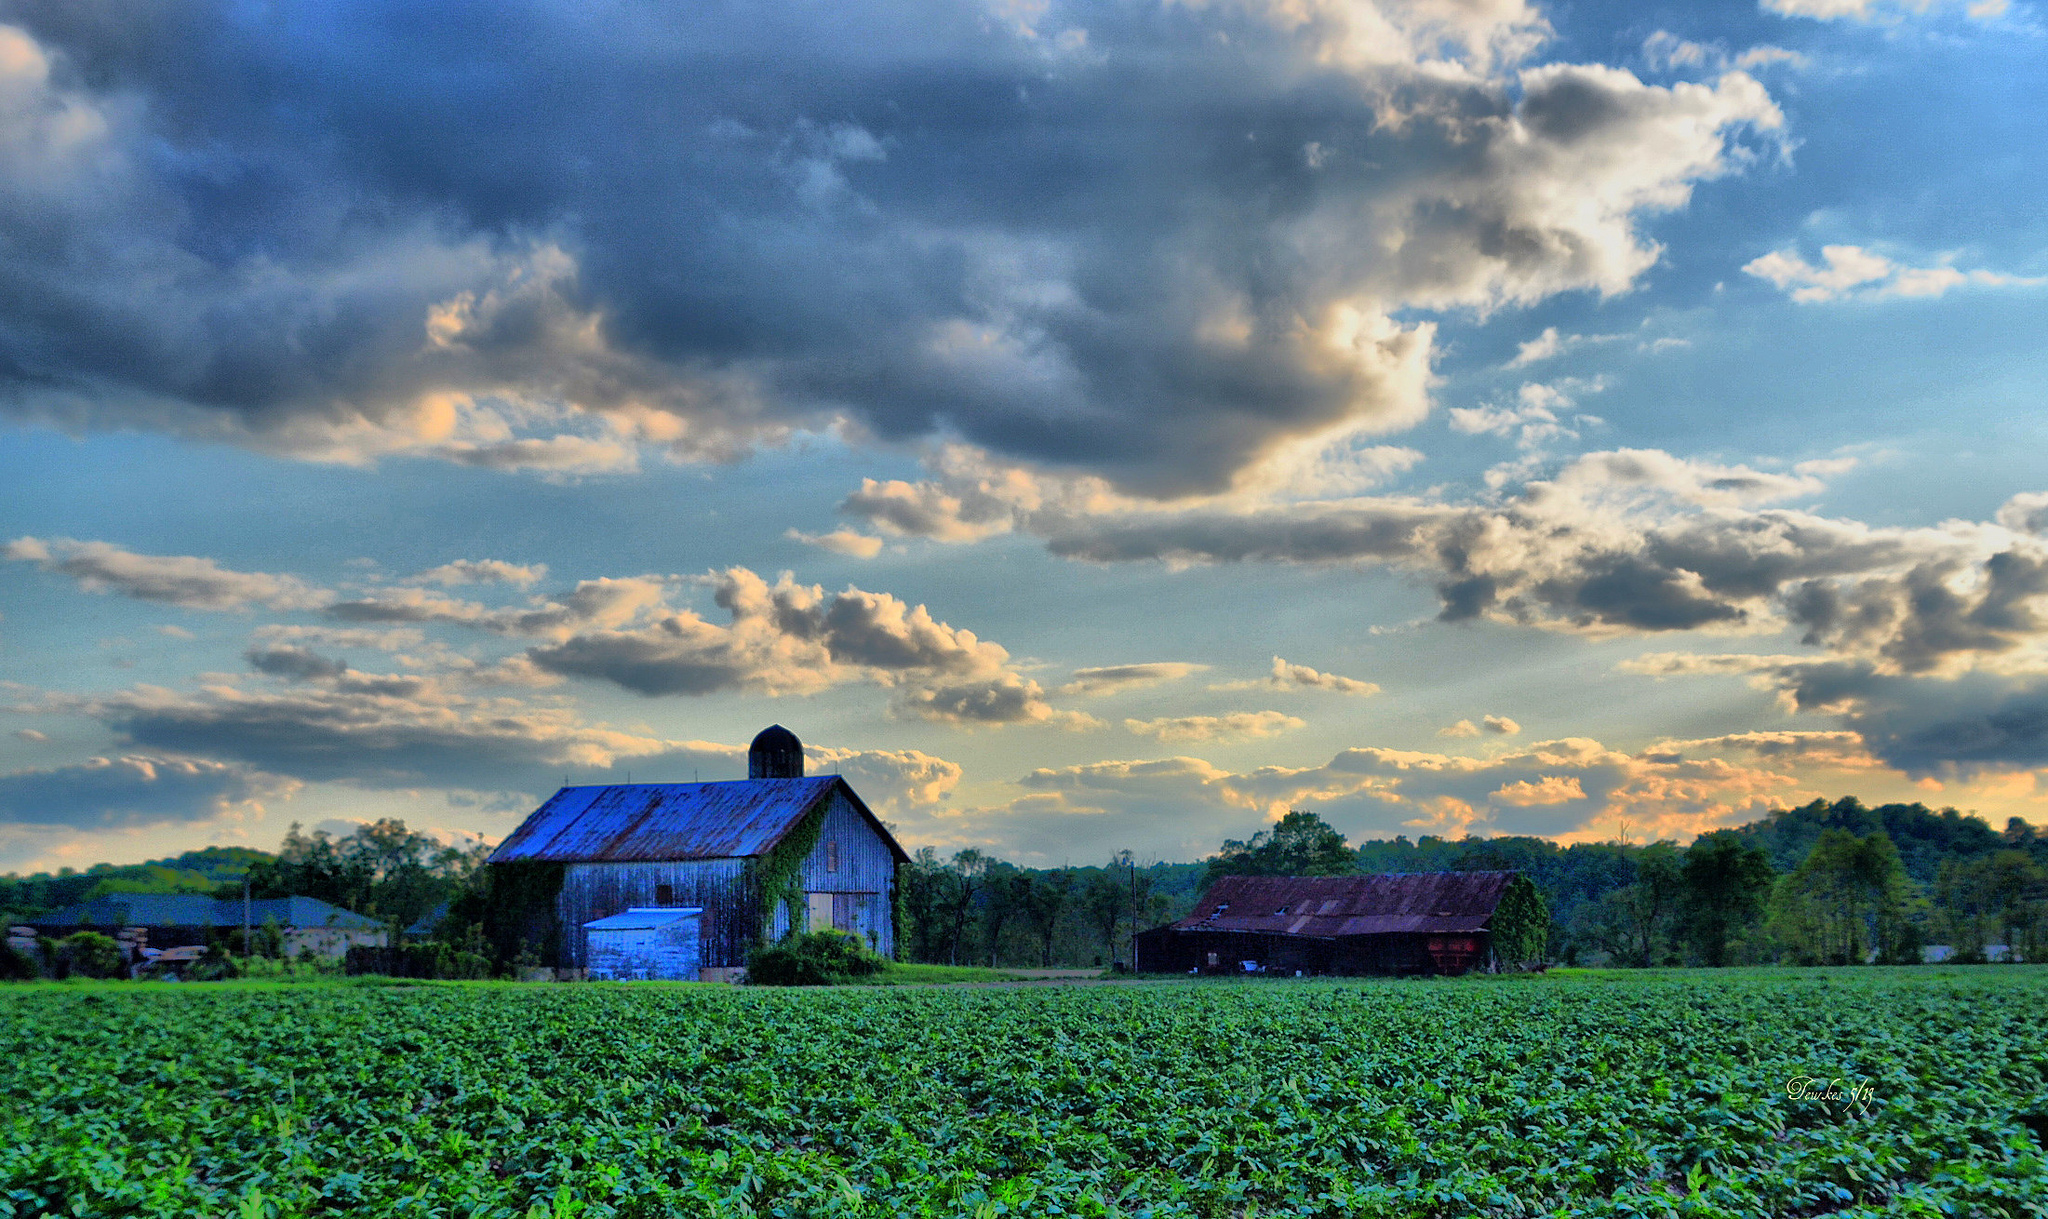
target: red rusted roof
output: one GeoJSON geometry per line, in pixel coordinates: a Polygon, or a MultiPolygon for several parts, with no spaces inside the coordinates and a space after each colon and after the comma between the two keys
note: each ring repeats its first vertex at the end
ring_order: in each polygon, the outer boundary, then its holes
{"type": "Polygon", "coordinates": [[[1228,876],[1217,881],[1199,900],[1192,914],[1171,926],[1176,930],[1234,931],[1325,938],[1396,932],[1438,933],[1480,931],[1491,917],[1515,872],[1461,872],[1314,877],[1228,876]]]}
{"type": "Polygon", "coordinates": [[[838,775],[808,778],[762,779],[686,784],[648,784],[565,787],[532,814],[488,857],[492,863],[526,860],[564,862],[671,861],[764,855],[812,809],[839,788],[902,862],[908,857],[850,787],[838,775]]]}

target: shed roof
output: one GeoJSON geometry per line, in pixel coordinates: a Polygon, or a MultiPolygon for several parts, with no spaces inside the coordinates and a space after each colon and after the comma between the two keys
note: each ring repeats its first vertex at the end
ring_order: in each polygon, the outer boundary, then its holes
{"type": "Polygon", "coordinates": [[[697,919],[703,912],[701,907],[657,907],[653,908],[631,908],[624,912],[582,923],[584,930],[639,930],[659,928],[687,919],[697,919]]]}
{"type": "Polygon", "coordinates": [[[849,785],[839,775],[806,778],[756,779],[704,783],[583,786],[562,788],[522,823],[490,856],[488,862],[537,861],[568,862],[639,862],[752,857],[766,854],[811,811],[836,792],[842,792],[882,839],[899,862],[908,862],[907,854],[849,785]]]}
{"type": "MultiPolygon", "coordinates": [[[[245,918],[244,903],[239,899],[218,900],[204,895],[174,894],[112,894],[56,910],[31,921],[45,926],[239,927],[245,918]]],[[[247,915],[253,926],[274,919],[282,926],[296,928],[329,927],[342,930],[374,930],[382,926],[375,920],[312,897],[297,896],[249,901],[247,915]]]]}
{"type": "Polygon", "coordinates": [[[1438,933],[1478,931],[1484,928],[1515,875],[1514,871],[1362,875],[1322,877],[1227,876],[1219,880],[1206,891],[1189,916],[1171,925],[1174,930],[1251,932],[1325,938],[1388,933],[1438,933]]]}

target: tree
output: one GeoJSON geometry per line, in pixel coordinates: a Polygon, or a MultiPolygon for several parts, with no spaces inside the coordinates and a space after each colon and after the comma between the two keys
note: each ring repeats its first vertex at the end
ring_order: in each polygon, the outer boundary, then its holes
{"type": "Polygon", "coordinates": [[[1100,933],[1104,947],[1104,959],[1112,963],[1119,959],[1117,948],[1117,928],[1129,914],[1131,906],[1131,890],[1126,878],[1118,869],[1111,867],[1097,872],[1091,877],[1081,895],[1081,907],[1091,926],[1100,933]]]}
{"type": "Polygon", "coordinates": [[[1204,887],[1227,875],[1262,875],[1311,876],[1351,874],[1357,870],[1358,856],[1346,843],[1342,835],[1316,815],[1305,810],[1290,809],[1272,829],[1257,832],[1248,840],[1225,840],[1218,855],[1209,858],[1204,887]]]}
{"type": "Polygon", "coordinates": [[[1725,830],[1702,836],[1684,853],[1681,869],[1680,915],[1681,933],[1708,967],[1726,966],[1731,938],[1759,920],[1775,877],[1767,851],[1734,832],[1725,830]]]}
{"type": "Polygon", "coordinates": [[[1041,967],[1051,967],[1054,941],[1061,918],[1071,903],[1075,888],[1074,876],[1065,869],[1050,872],[1025,875],[1029,887],[1023,895],[1025,913],[1039,941],[1041,967]]]}
{"type": "Polygon", "coordinates": [[[1772,899],[1772,930],[1801,964],[1863,964],[1874,950],[1880,961],[1896,964],[1918,959],[1917,938],[1905,918],[1910,884],[1895,847],[1882,830],[1860,837],[1842,829],[1825,829],[1809,855],[1778,884],[1772,899]]]}
{"type": "Polygon", "coordinates": [[[1005,931],[1020,917],[1028,917],[1031,891],[1034,883],[1032,874],[1007,863],[997,861],[990,864],[983,878],[982,933],[990,968],[997,965],[1005,931]]]}
{"type": "MultiPolygon", "coordinates": [[[[395,940],[405,927],[475,885],[488,850],[479,839],[462,845],[447,845],[430,835],[410,830],[401,819],[380,819],[338,839],[319,829],[308,835],[294,822],[276,859],[256,861],[249,869],[248,882],[254,897],[310,896],[386,922],[395,940]]],[[[241,885],[228,884],[219,891],[222,897],[240,897],[241,885]]]]}
{"type": "Polygon", "coordinates": [[[1645,968],[1657,963],[1660,948],[1668,942],[1668,925],[1677,906],[1682,884],[1682,864],[1675,844],[1659,841],[1643,848],[1634,855],[1634,881],[1606,898],[1606,942],[1617,957],[1645,968]]]}
{"type": "Polygon", "coordinates": [[[124,954],[119,944],[111,937],[91,931],[80,931],[56,941],[55,954],[58,977],[74,976],[97,979],[119,978],[123,973],[125,965],[124,954]]]}
{"type": "Polygon", "coordinates": [[[2028,960],[2040,959],[2040,941],[2048,932],[2048,873],[2026,851],[2011,848],[1982,858],[1943,861],[1934,886],[1936,930],[1955,948],[1959,959],[1982,961],[1991,943],[2003,943],[2016,949],[2028,960]]]}
{"type": "Polygon", "coordinates": [[[905,867],[899,870],[898,883],[909,925],[898,928],[898,940],[909,960],[936,962],[944,955],[945,934],[950,924],[948,916],[952,903],[951,892],[958,879],[930,846],[919,849],[905,867]]]}
{"type": "Polygon", "coordinates": [[[995,860],[970,847],[955,854],[950,867],[955,879],[950,896],[948,959],[950,964],[960,964],[969,917],[976,896],[982,893],[984,877],[995,860]]]}

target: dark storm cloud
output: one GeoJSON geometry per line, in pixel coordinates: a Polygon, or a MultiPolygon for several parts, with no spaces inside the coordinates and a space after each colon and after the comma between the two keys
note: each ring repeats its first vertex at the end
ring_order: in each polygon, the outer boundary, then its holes
{"type": "Polygon", "coordinates": [[[1425,411],[1431,330],[1390,320],[1394,310],[1524,302],[1570,289],[1623,290],[1657,255],[1633,227],[1640,212],[1683,205],[1689,183],[1727,171],[1737,127],[1775,128],[1778,111],[1748,76],[1662,89],[1598,66],[1505,67],[1540,40],[1541,17],[1520,4],[1242,5],[458,5],[289,3],[134,6],[28,0],[12,7],[17,68],[0,121],[0,398],[18,412],[77,426],[152,426],[334,461],[413,451],[475,465],[566,470],[630,468],[636,439],[716,458],[838,419],[885,439],[955,435],[1020,459],[1092,469],[1151,494],[1218,486],[1284,439],[1341,424],[1405,427],[1425,411]],[[560,402],[601,413],[558,435],[545,433],[560,402]]]}

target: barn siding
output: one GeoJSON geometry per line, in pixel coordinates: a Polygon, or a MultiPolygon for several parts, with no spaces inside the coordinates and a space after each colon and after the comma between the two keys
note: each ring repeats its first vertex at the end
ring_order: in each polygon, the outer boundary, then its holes
{"type": "Polygon", "coordinates": [[[888,844],[842,792],[833,793],[819,839],[802,868],[802,884],[807,893],[834,893],[834,923],[864,934],[872,947],[884,955],[894,955],[894,937],[892,895],[895,876],[895,858],[888,844]],[[839,847],[838,870],[830,870],[830,848],[835,841],[839,847]]]}
{"type": "MultiPolygon", "coordinates": [[[[657,905],[656,886],[673,886],[673,905],[703,907],[701,966],[707,969],[743,966],[756,933],[759,901],[747,884],[744,858],[672,862],[567,863],[556,907],[565,932],[565,966],[584,970],[590,966],[581,924],[633,908],[657,905]]],[[[831,795],[819,839],[799,873],[804,892],[834,893],[835,924],[843,918],[849,929],[861,932],[883,955],[894,955],[893,890],[896,860],[887,843],[842,791],[831,795]],[[839,844],[839,869],[829,868],[831,843],[839,844]]],[[[779,906],[771,915],[770,938],[779,938],[789,930],[788,914],[779,906]]]]}
{"type": "Polygon", "coordinates": [[[652,979],[694,981],[699,979],[701,958],[700,917],[681,918],[660,927],[585,929],[584,941],[589,957],[589,976],[596,979],[620,980],[652,979]]]}
{"type": "Polygon", "coordinates": [[[742,967],[755,935],[757,902],[748,889],[743,858],[690,861],[642,863],[583,863],[566,865],[557,907],[565,932],[566,966],[583,970],[590,964],[581,925],[634,908],[656,906],[656,886],[664,883],[673,887],[673,905],[702,907],[702,968],[742,967]]]}

